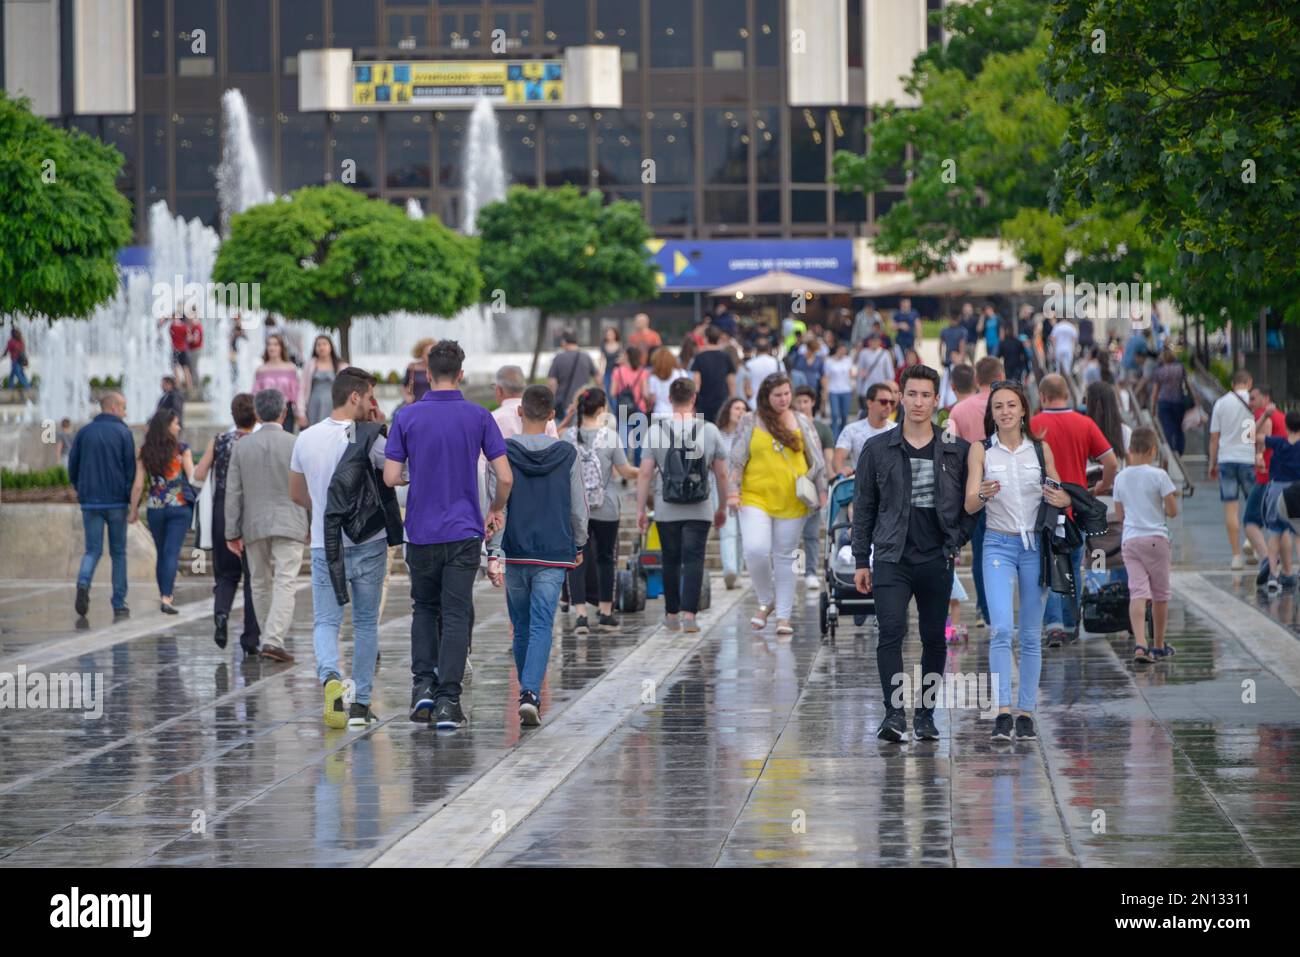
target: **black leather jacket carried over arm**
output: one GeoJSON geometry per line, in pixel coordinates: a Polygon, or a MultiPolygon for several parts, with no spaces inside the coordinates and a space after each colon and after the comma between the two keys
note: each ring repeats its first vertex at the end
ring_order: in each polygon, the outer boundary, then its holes
{"type": "MultiPolygon", "coordinates": [[[[903,430],[901,426],[868,440],[860,456],[855,479],[852,547],[856,568],[869,568],[874,545],[874,561],[895,562],[903,561],[911,506],[911,469],[903,443],[903,430]]],[[[935,427],[936,507],[945,538],[945,554],[952,559],[970,538],[975,525],[975,517],[967,513],[964,506],[969,442],[935,427]]]]}
{"type": "Polygon", "coordinates": [[[352,542],[363,542],[381,531],[385,531],[388,545],[401,544],[404,540],[402,520],[395,490],[384,483],[381,472],[374,468],[370,460],[370,451],[376,439],[387,431],[381,423],[363,422],[356,425],[356,438],[336,467],[329,486],[324,519],[325,550],[331,582],[338,603],[343,606],[349,602],[342,538],[345,533],[352,542]]]}

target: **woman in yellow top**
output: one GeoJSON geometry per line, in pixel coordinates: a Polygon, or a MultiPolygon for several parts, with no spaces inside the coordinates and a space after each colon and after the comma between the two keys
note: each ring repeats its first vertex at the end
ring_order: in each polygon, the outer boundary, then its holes
{"type": "Polygon", "coordinates": [[[794,563],[803,525],[811,509],[797,494],[798,479],[805,476],[812,485],[822,508],[827,502],[827,475],[818,435],[811,420],[794,411],[792,381],[781,373],[767,376],[758,390],[755,410],[741,418],[731,446],[729,509],[737,510],[745,556],[760,605],[750,625],[761,631],[775,609],[778,635],[793,635],[791,620],[795,585],[794,563]]]}

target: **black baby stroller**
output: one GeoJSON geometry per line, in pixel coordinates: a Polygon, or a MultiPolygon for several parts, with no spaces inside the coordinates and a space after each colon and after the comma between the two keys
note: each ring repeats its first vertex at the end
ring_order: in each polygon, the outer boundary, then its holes
{"type": "Polygon", "coordinates": [[[857,591],[854,581],[855,565],[850,546],[852,531],[851,508],[854,496],[854,478],[842,477],[834,481],[829,489],[827,542],[825,560],[825,585],[820,598],[820,628],[823,639],[834,640],[839,619],[844,614],[858,616],[875,615],[874,599],[870,594],[864,595],[857,591]]]}
{"type": "MultiPolygon", "coordinates": [[[[1088,537],[1084,560],[1084,585],[1082,603],[1082,622],[1085,630],[1094,634],[1133,634],[1129,614],[1130,592],[1126,576],[1118,579],[1112,573],[1125,570],[1121,546],[1122,528],[1112,525],[1105,534],[1088,537]],[[1104,570],[1092,570],[1098,558],[1104,570]]],[[[1148,634],[1153,631],[1152,607],[1148,602],[1146,614],[1148,634]]]]}

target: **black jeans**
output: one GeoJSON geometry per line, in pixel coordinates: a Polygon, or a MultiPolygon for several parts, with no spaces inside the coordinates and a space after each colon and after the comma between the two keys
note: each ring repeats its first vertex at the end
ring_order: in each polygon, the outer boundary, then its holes
{"type": "Polygon", "coordinates": [[[473,615],[472,590],[479,570],[482,538],[476,537],[455,542],[430,545],[408,544],[406,554],[413,605],[411,633],[413,683],[416,689],[435,688],[435,701],[460,698],[473,615]]]}
{"type": "Polygon", "coordinates": [[[240,643],[246,650],[259,648],[260,640],[260,630],[253,603],[246,555],[237,556],[226,547],[224,532],[224,509],[225,495],[223,490],[213,496],[212,529],[214,580],[214,613],[229,614],[242,577],[244,587],[243,620],[240,643]]]}
{"type": "Polygon", "coordinates": [[[665,611],[669,616],[682,611],[694,614],[698,611],[704,571],[706,544],[711,523],[707,521],[689,520],[672,522],[656,522],[661,542],[665,611]]]}
{"type": "Polygon", "coordinates": [[[885,705],[891,707],[897,677],[905,674],[901,647],[907,631],[909,602],[915,595],[918,612],[918,624],[922,645],[922,688],[912,692],[923,694],[940,681],[946,662],[945,628],[952,585],[953,567],[951,560],[940,559],[920,564],[875,562],[872,583],[878,627],[877,662],[885,705]]]}
{"type": "Polygon", "coordinates": [[[580,615],[586,614],[584,606],[588,601],[613,602],[616,549],[619,525],[618,521],[605,521],[590,519],[588,525],[588,536],[582,566],[572,569],[568,574],[571,601],[580,615]]]}

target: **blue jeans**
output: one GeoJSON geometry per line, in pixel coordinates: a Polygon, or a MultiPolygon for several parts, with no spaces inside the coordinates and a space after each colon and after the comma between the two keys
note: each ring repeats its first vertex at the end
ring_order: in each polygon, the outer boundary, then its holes
{"type": "Polygon", "coordinates": [[[1242,498],[1247,499],[1249,509],[1249,500],[1256,486],[1256,476],[1254,464],[1228,462],[1230,463],[1219,463],[1219,492],[1221,502],[1235,502],[1242,498]]]}
{"type": "Polygon", "coordinates": [[[17,363],[12,363],[11,368],[6,380],[6,387],[11,389],[15,387],[15,381],[17,384],[17,388],[25,390],[30,388],[30,383],[24,367],[17,363]]]}
{"type": "Polygon", "coordinates": [[[1071,552],[1071,560],[1075,573],[1075,584],[1073,597],[1067,596],[1048,590],[1046,605],[1042,619],[1043,631],[1062,627],[1065,631],[1076,632],[1079,626],[1082,577],[1080,573],[1082,565],[1084,546],[1080,545],[1071,552]]]}
{"type": "MultiPolygon", "coordinates": [[[[370,704],[377,655],[380,601],[388,563],[387,541],[382,538],[372,542],[343,548],[343,559],[351,602],[354,637],[352,676],[355,686],[355,701],[361,704],[370,704]]],[[[338,651],[338,638],[343,617],[343,607],[337,603],[330,577],[324,548],[311,548],[311,575],[314,619],[313,644],[319,680],[323,683],[329,674],[341,675],[338,651]]]]}
{"type": "Polygon", "coordinates": [[[987,530],[983,550],[983,582],[991,616],[990,629],[989,668],[997,678],[997,702],[999,707],[1011,707],[1012,635],[1015,629],[1013,594],[1018,584],[1020,613],[1019,634],[1019,682],[1018,707],[1023,712],[1035,711],[1037,690],[1041,673],[1041,646],[1043,593],[1039,583],[1041,556],[1038,550],[1025,547],[1019,535],[1010,535],[987,530]]]}
{"type": "Polygon", "coordinates": [[[128,584],[126,546],[127,508],[123,506],[118,508],[96,509],[82,508],[82,515],[85,538],[85,550],[77,577],[77,586],[89,588],[103,551],[103,531],[107,525],[112,569],[112,608],[117,609],[125,607],[128,584]]]}
{"type": "Polygon", "coordinates": [[[1168,443],[1172,449],[1181,456],[1185,450],[1185,437],[1182,426],[1182,421],[1187,408],[1182,399],[1173,400],[1158,400],[1157,405],[1157,412],[1158,418],[1168,443]]]}
{"type": "Polygon", "coordinates": [[[832,428],[833,436],[837,440],[842,430],[847,423],[851,412],[853,393],[841,393],[831,392],[829,397],[832,419],[832,428]]]}
{"type": "Polygon", "coordinates": [[[513,648],[520,689],[540,696],[552,642],[553,623],[566,573],[565,568],[537,565],[507,564],[505,574],[506,599],[513,632],[513,648]]]}
{"type": "Polygon", "coordinates": [[[971,537],[972,557],[972,574],[976,592],[977,608],[980,618],[987,623],[989,619],[989,611],[984,588],[982,558],[986,529],[986,518],[985,513],[982,509],[976,516],[976,523],[971,537]]]}
{"type": "Polygon", "coordinates": [[[192,524],[193,505],[147,508],[147,522],[156,547],[156,564],[155,571],[160,597],[172,597],[181,549],[186,535],[192,524]]]}

